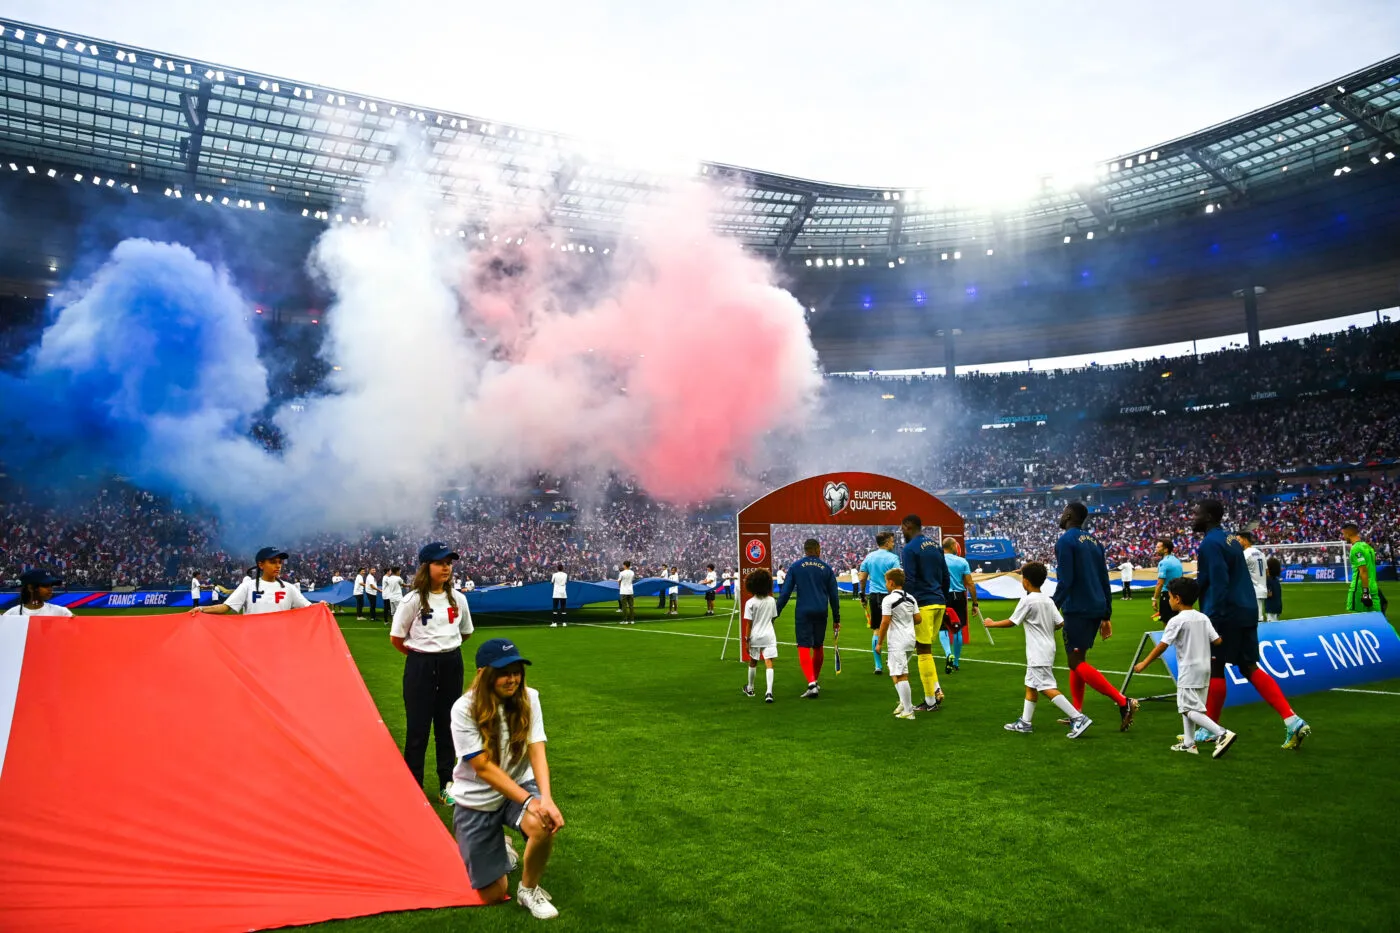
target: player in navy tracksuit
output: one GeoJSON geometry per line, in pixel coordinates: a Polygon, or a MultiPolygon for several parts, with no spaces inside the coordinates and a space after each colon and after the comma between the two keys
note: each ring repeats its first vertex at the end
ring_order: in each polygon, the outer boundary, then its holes
{"type": "Polygon", "coordinates": [[[1082,502],[1067,503],[1060,520],[1061,534],[1056,543],[1056,588],[1052,598],[1064,618],[1064,640],[1070,673],[1071,699],[1076,709],[1082,711],[1085,684],[1116,702],[1120,712],[1120,730],[1125,731],[1130,727],[1139,704],[1137,700],[1127,698],[1085,659],[1099,633],[1106,639],[1111,636],[1112,598],[1104,549],[1094,537],[1082,529],[1089,511],[1082,502]]]}
{"type": "Polygon", "coordinates": [[[1261,697],[1283,718],[1286,728],[1285,748],[1298,748],[1311,732],[1310,726],[1296,715],[1274,679],[1257,665],[1259,661],[1257,600],[1239,537],[1227,536],[1222,527],[1224,508],[1219,500],[1209,499],[1197,504],[1192,530],[1204,536],[1198,550],[1198,581],[1202,595],[1201,609],[1210,619],[1222,640],[1212,648],[1211,671],[1207,701],[1207,716],[1218,722],[1227,697],[1226,664],[1234,664],[1256,689],[1261,697]]]}
{"type": "Polygon", "coordinates": [[[795,626],[800,665],[808,680],[808,687],[801,698],[816,698],[819,694],[818,680],[823,667],[828,605],[835,632],[839,633],[840,623],[839,591],[835,574],[829,566],[820,559],[820,544],[815,538],[804,541],[804,556],[790,565],[777,600],[776,615],[780,615],[795,590],[797,597],[795,626]]]}
{"type": "Polygon", "coordinates": [[[937,538],[924,536],[920,516],[910,514],[903,519],[901,526],[906,542],[901,554],[901,562],[905,575],[905,592],[918,603],[918,615],[915,626],[916,660],[925,695],[924,701],[915,707],[915,711],[938,711],[944,696],[939,683],[936,663],[932,654],[932,645],[942,625],[951,586],[951,580],[941,543],[937,538]]]}

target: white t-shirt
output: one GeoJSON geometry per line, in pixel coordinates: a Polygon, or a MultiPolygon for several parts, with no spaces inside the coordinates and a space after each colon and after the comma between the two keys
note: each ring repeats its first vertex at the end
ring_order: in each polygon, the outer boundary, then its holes
{"type": "Polygon", "coordinates": [[[475,582],[469,578],[464,581],[462,588],[463,592],[470,592],[475,590],[475,582]]]}
{"type": "Polygon", "coordinates": [[[365,576],[357,574],[354,580],[352,595],[359,596],[364,595],[365,591],[365,576]]]}
{"type": "Polygon", "coordinates": [[[1064,620],[1050,596],[1037,592],[1027,594],[1021,598],[1009,621],[1024,628],[1026,640],[1027,667],[1053,667],[1056,647],[1054,635],[1056,629],[1064,620]]]}
{"type": "Polygon", "coordinates": [[[750,622],[749,635],[750,647],[776,647],[777,643],[774,622],[776,615],[776,602],[772,596],[766,597],[751,597],[746,601],[744,609],[744,619],[750,622]]]}
{"type": "MultiPolygon", "coordinates": [[[[680,578],[679,574],[676,572],[671,572],[667,578],[672,581],[678,582],[680,578]]],[[[670,587],[667,592],[672,596],[678,595],[679,591],[679,587],[670,587]]]]}
{"type": "Polygon", "coordinates": [[[718,583],[718,576],[715,571],[711,570],[706,573],[703,582],[707,588],[712,589],[716,587],[718,583]]]}
{"type": "MultiPolygon", "coordinates": [[[[454,703],[451,712],[451,730],[457,760],[453,770],[453,797],[459,805],[478,810],[496,811],[505,803],[505,797],[476,775],[469,759],[484,751],[485,741],[470,713],[473,692],[469,690],[454,703]]],[[[498,719],[497,746],[494,760],[518,785],[535,779],[528,755],[528,746],[519,761],[505,761],[509,743],[508,727],[503,706],[498,719]]],[[[525,687],[531,710],[529,745],[547,742],[538,691],[531,687],[525,687]]]]}
{"type": "Polygon", "coordinates": [[[630,596],[634,595],[633,587],[635,579],[635,572],[630,569],[623,569],[619,574],[619,596],[630,596]]]}
{"type": "Polygon", "coordinates": [[[255,581],[246,576],[232,595],[228,597],[226,604],[231,610],[246,614],[261,614],[303,608],[311,605],[297,586],[280,580],[271,583],[261,580],[255,581]]]}
{"type": "Polygon", "coordinates": [[[35,610],[28,609],[21,604],[16,605],[3,613],[4,616],[47,616],[72,617],[73,613],[66,607],[49,602],[45,602],[39,609],[35,610]]]}
{"type": "Polygon", "coordinates": [[[567,598],[567,588],[568,576],[566,572],[562,571],[558,571],[553,574],[551,579],[553,586],[553,599],[563,599],[567,598]]]}
{"type": "Polygon", "coordinates": [[[344,581],[344,577],[339,574],[334,574],[331,579],[332,584],[337,584],[344,581]]]}
{"type": "Polygon", "coordinates": [[[887,594],[881,602],[881,616],[888,615],[892,618],[886,635],[888,645],[901,645],[915,642],[915,617],[918,611],[917,601],[903,590],[899,589],[887,594]]]}
{"type": "Polygon", "coordinates": [[[1162,637],[1162,642],[1172,645],[1176,649],[1177,663],[1177,682],[1179,687],[1200,689],[1209,686],[1210,672],[1211,642],[1220,637],[1207,616],[1194,608],[1176,614],[1168,623],[1162,637]]]}
{"type": "Polygon", "coordinates": [[[1263,553],[1256,547],[1252,546],[1244,550],[1244,557],[1257,600],[1267,598],[1268,592],[1266,570],[1266,559],[1263,553]]]}
{"type": "Polygon", "coordinates": [[[412,589],[403,599],[394,615],[390,635],[405,639],[405,646],[412,650],[428,653],[439,653],[459,648],[462,642],[474,629],[467,600],[460,592],[454,591],[455,609],[446,592],[429,594],[426,619],[422,611],[418,592],[412,589]]]}
{"type": "Polygon", "coordinates": [[[1133,580],[1134,569],[1133,565],[1129,562],[1126,561],[1119,565],[1119,569],[1122,580],[1126,582],[1133,580]]]}
{"type": "Polygon", "coordinates": [[[386,599],[396,601],[402,598],[402,592],[403,578],[394,574],[390,574],[385,577],[383,581],[383,594],[386,599]]]}
{"type": "Polygon", "coordinates": [[[367,595],[376,596],[380,593],[376,579],[373,574],[368,574],[365,579],[365,591],[367,595]]]}
{"type": "Polygon", "coordinates": [[[190,592],[193,601],[198,602],[200,598],[201,590],[201,585],[198,578],[192,578],[190,592]]]}
{"type": "Polygon", "coordinates": [[[786,574],[784,569],[779,569],[775,576],[775,582],[778,586],[782,586],[785,581],[786,574]]]}

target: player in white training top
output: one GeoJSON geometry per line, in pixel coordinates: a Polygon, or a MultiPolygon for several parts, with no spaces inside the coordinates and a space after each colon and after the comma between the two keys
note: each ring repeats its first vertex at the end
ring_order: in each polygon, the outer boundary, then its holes
{"type": "Polygon", "coordinates": [[[1253,532],[1246,530],[1237,532],[1237,536],[1244,545],[1244,558],[1255,593],[1257,605],[1257,620],[1263,623],[1267,618],[1265,604],[1268,594],[1267,559],[1261,550],[1255,546],[1255,540],[1253,532]]]}
{"type": "Polygon", "coordinates": [[[560,621],[567,627],[567,591],[568,575],[565,571],[563,565],[559,564],[551,578],[552,586],[552,618],[551,627],[557,627],[560,621]]]}

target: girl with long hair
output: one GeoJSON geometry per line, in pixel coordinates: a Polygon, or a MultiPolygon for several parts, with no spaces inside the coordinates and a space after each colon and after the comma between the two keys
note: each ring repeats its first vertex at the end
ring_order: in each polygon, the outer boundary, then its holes
{"type": "Polygon", "coordinates": [[[4,616],[57,616],[70,617],[74,614],[65,607],[49,602],[53,595],[53,587],[62,584],[61,578],[42,570],[25,571],[20,577],[21,587],[20,601],[17,605],[4,612],[4,616]]]}
{"type": "Polygon", "coordinates": [[[508,896],[509,873],[522,863],[504,829],[516,829],[526,837],[522,872],[516,893],[520,904],[541,920],[559,915],[540,882],[552,850],[554,835],[566,822],[552,798],[550,774],[545,749],[546,738],[538,690],[526,686],[525,667],[531,664],[509,639],[497,638],[483,642],[476,654],[477,673],[469,689],[451,707],[452,732],[457,760],[449,792],[454,804],[453,829],[472,884],[487,905],[501,902],[508,896]]]}
{"type": "Polygon", "coordinates": [[[463,692],[464,674],[461,644],[474,630],[466,598],[452,586],[452,564],[460,556],[441,541],[424,546],[418,554],[419,564],[410,590],[406,593],[393,618],[390,633],[391,645],[406,656],[402,684],[406,716],[405,761],[421,787],[424,780],[425,761],[430,732],[435,738],[439,800],[444,805],[451,802],[445,791],[453,774],[452,708],[463,692]]]}

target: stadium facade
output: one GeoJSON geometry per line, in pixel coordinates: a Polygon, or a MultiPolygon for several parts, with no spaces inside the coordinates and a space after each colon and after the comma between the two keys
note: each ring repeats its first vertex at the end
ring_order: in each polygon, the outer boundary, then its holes
{"type": "MultiPolygon", "coordinates": [[[[809,308],[813,340],[828,371],[972,364],[1119,348],[1249,331],[1395,306],[1400,293],[1400,55],[1236,119],[1102,162],[1083,179],[1045,178],[1039,192],[1014,209],[991,211],[946,206],[926,191],[827,184],[724,164],[702,163],[693,173],[716,190],[713,227],[778,264],[787,286],[809,308]]],[[[627,214],[675,181],[627,167],[626,156],[558,135],[0,19],[0,295],[45,295],[82,268],[85,257],[129,234],[176,238],[229,265],[251,296],[287,321],[310,323],[325,299],[302,271],[309,246],[327,224],[363,222],[363,191],[394,161],[398,142],[413,130],[423,146],[421,169],[458,215],[483,219],[455,229],[461,238],[493,236],[485,219],[514,204],[544,205],[540,235],[600,263],[625,239],[627,214]]]]}

